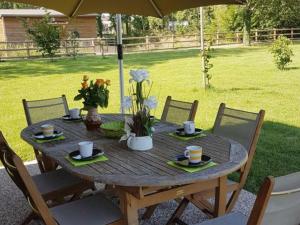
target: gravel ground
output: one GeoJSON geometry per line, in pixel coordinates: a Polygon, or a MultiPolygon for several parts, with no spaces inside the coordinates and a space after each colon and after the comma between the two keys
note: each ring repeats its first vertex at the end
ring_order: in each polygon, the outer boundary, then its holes
{"type": "MultiPolygon", "coordinates": [[[[19,225],[26,216],[30,211],[26,201],[22,194],[17,188],[7,175],[5,170],[2,167],[0,170],[0,225],[19,225]]],[[[145,221],[141,221],[141,225],[161,225],[165,224],[172,213],[175,209],[178,204],[174,201],[170,201],[162,204],[156,209],[153,216],[149,220],[145,221]]],[[[182,218],[187,224],[192,225],[198,223],[207,219],[205,215],[199,210],[190,203],[182,218]]],[[[255,197],[254,195],[246,191],[243,191],[237,204],[234,211],[239,211],[246,215],[248,215],[252,207],[255,197]]],[[[38,173],[38,169],[36,164],[27,165],[30,174],[34,174],[38,173]]],[[[30,225],[35,225],[39,224],[38,222],[34,222],[30,225]]],[[[140,216],[144,210],[140,210],[140,216]]]]}

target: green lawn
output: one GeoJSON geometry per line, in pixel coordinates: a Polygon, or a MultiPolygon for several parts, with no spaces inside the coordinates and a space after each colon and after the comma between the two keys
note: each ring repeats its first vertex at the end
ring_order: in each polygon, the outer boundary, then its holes
{"type": "MultiPolygon", "coordinates": [[[[214,50],[212,78],[213,88],[205,92],[199,88],[201,84],[199,51],[195,50],[154,53],[136,54],[126,55],[124,60],[126,79],[127,82],[129,69],[140,68],[148,69],[154,82],[153,92],[159,99],[160,105],[154,114],[160,116],[166,95],[171,95],[176,99],[191,101],[197,98],[200,102],[196,121],[198,126],[208,130],[212,127],[219,104],[224,101],[228,106],[256,112],[261,108],[266,110],[265,122],[246,189],[256,191],[264,176],[269,175],[277,176],[300,170],[300,98],[299,94],[300,86],[300,45],[295,44],[293,48],[295,53],[294,62],[290,65],[288,70],[281,72],[275,68],[267,47],[235,48],[214,50]]],[[[118,73],[116,57],[108,57],[104,59],[100,57],[84,57],[76,60],[68,59],[60,60],[53,63],[46,61],[0,62],[0,100],[1,104],[0,123],[0,128],[4,133],[12,147],[21,155],[24,160],[33,160],[33,155],[31,147],[19,138],[20,132],[26,125],[25,119],[21,102],[22,98],[33,99],[51,98],[62,94],[66,94],[71,107],[81,107],[80,103],[72,100],[80,85],[81,77],[86,74],[93,78],[103,78],[112,80],[110,104],[108,108],[100,112],[119,112],[119,98],[118,73]]]]}

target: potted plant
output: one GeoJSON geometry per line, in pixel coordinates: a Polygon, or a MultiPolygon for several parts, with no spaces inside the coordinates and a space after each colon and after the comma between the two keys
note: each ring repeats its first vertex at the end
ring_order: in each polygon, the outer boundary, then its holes
{"type": "Polygon", "coordinates": [[[143,151],[152,149],[153,145],[152,135],[154,130],[153,126],[155,121],[153,116],[151,116],[150,111],[157,107],[157,102],[155,97],[150,95],[152,84],[148,79],[150,74],[144,70],[131,70],[130,73],[131,77],[130,82],[132,85],[130,89],[130,96],[124,97],[122,107],[130,112],[133,116],[125,118],[125,127],[126,135],[121,138],[121,140],[127,140],[127,144],[130,149],[143,151]],[[146,91],[146,86],[150,87],[148,91],[146,91]]]}
{"type": "Polygon", "coordinates": [[[89,130],[94,130],[98,128],[101,124],[101,119],[99,115],[97,109],[99,105],[102,108],[107,108],[108,104],[109,97],[109,93],[108,86],[110,86],[110,80],[96,79],[96,81],[91,80],[88,85],[88,82],[89,78],[86,74],[83,78],[83,82],[81,83],[82,87],[81,88],[78,92],[79,94],[74,97],[75,102],[76,101],[83,100],[83,105],[85,106],[81,109],[88,111],[85,121],[86,126],[88,131],[89,130]]]}

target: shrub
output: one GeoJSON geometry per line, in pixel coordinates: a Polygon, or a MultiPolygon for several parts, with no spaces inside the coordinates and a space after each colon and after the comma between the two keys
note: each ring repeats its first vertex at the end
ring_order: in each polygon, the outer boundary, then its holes
{"type": "Polygon", "coordinates": [[[276,65],[278,69],[283,70],[285,69],[286,65],[292,61],[291,57],[294,55],[292,50],[290,46],[292,43],[289,39],[283,36],[279,36],[277,40],[273,43],[270,50],[273,55],[274,60],[276,65]]]}
{"type": "Polygon", "coordinates": [[[34,41],[38,48],[38,51],[42,53],[43,56],[47,56],[51,58],[53,58],[60,47],[60,33],[58,27],[55,26],[51,24],[51,18],[48,12],[41,20],[35,21],[30,25],[25,20],[24,23],[23,23],[27,33],[28,33],[29,37],[34,41]]]}

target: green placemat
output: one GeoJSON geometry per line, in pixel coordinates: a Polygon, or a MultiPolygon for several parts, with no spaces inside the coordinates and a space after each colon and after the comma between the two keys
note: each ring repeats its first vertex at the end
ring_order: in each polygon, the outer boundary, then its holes
{"type": "Polygon", "coordinates": [[[73,166],[78,167],[94,163],[99,162],[101,162],[109,160],[106,156],[102,155],[102,156],[96,158],[92,160],[86,161],[76,161],[72,159],[68,156],[65,157],[73,166]]]}
{"type": "Polygon", "coordinates": [[[168,163],[167,161],[167,164],[174,167],[185,171],[191,173],[202,171],[209,168],[217,165],[217,163],[211,162],[206,165],[201,167],[191,168],[178,165],[174,162],[173,161],[169,161],[168,163]]]}
{"type": "Polygon", "coordinates": [[[171,132],[173,133],[168,133],[168,135],[173,137],[177,139],[182,141],[186,141],[202,137],[205,137],[206,135],[205,133],[201,133],[198,135],[191,137],[185,137],[179,136],[175,133],[171,132]]]}
{"type": "Polygon", "coordinates": [[[40,144],[54,141],[63,140],[65,139],[65,136],[60,136],[58,137],[53,139],[47,140],[39,140],[35,139],[34,138],[35,142],[40,143],[40,144]]]}

